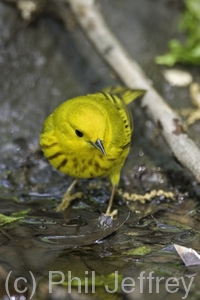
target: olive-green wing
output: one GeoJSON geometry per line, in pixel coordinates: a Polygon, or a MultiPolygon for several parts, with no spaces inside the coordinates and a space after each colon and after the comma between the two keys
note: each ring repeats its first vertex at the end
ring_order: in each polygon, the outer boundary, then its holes
{"type": "Polygon", "coordinates": [[[146,91],[141,89],[129,89],[125,87],[117,86],[115,87],[108,87],[104,89],[103,88],[103,92],[111,94],[116,95],[122,99],[126,105],[127,105],[138,98],[144,95],[146,91]]]}
{"type": "Polygon", "coordinates": [[[143,95],[146,92],[143,90],[131,90],[127,88],[118,86],[114,87],[109,87],[105,88],[102,92],[109,101],[110,101],[117,107],[120,114],[125,124],[125,126],[129,126],[130,130],[130,136],[133,129],[133,122],[132,115],[129,109],[126,105],[130,103],[134,100],[143,95]]]}

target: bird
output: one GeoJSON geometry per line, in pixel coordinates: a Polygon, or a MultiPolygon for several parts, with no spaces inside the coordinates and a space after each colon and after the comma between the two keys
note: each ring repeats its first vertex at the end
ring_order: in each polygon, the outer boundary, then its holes
{"type": "Polygon", "coordinates": [[[108,87],[99,92],[76,97],[68,100],[59,105],[45,120],[40,137],[40,145],[45,157],[47,158],[53,167],[61,172],[74,178],[73,182],[66,191],[60,204],[56,207],[56,211],[64,211],[69,205],[72,200],[80,195],[80,193],[72,195],[71,192],[79,178],[85,178],[109,177],[112,185],[112,190],[108,206],[105,215],[111,215],[115,214],[111,210],[116,189],[119,183],[121,170],[129,153],[131,144],[131,139],[133,128],[132,116],[127,105],[136,99],[144,95],[145,90],[132,90],[125,87],[117,86],[113,87],[108,87]]]}

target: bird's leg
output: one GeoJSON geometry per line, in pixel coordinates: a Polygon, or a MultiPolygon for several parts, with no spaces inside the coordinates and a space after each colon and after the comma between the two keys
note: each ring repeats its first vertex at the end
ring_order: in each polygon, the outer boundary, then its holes
{"type": "Polygon", "coordinates": [[[74,194],[71,195],[71,192],[74,187],[76,184],[78,180],[79,179],[74,179],[73,181],[66,191],[62,199],[62,202],[57,206],[55,210],[58,212],[63,211],[68,207],[71,201],[77,198],[83,197],[82,196],[83,192],[78,192],[74,194]]]}
{"type": "Polygon", "coordinates": [[[113,217],[117,215],[118,211],[116,210],[115,210],[111,212],[111,210],[113,202],[116,189],[116,185],[113,184],[112,189],[111,195],[109,201],[109,203],[106,211],[106,215],[113,217]]]}

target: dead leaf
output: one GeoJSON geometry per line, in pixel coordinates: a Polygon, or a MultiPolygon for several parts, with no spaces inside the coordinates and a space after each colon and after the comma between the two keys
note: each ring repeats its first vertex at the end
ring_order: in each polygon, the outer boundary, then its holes
{"type": "Polygon", "coordinates": [[[199,265],[200,263],[200,256],[194,249],[190,248],[189,248],[175,244],[174,245],[174,246],[177,252],[183,261],[186,266],[199,265]]]}

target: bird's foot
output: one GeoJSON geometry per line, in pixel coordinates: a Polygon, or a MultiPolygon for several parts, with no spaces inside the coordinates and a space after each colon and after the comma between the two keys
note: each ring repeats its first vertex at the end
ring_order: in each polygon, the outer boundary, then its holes
{"type": "Polygon", "coordinates": [[[60,212],[66,210],[72,200],[79,198],[80,198],[84,195],[83,194],[82,192],[78,192],[71,195],[68,191],[64,194],[62,201],[55,209],[56,212],[60,212]]]}
{"type": "Polygon", "coordinates": [[[108,216],[112,217],[114,220],[115,216],[116,218],[118,214],[118,210],[116,209],[111,212],[108,208],[105,214],[108,216]]]}

